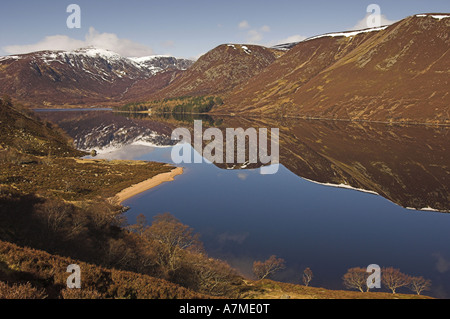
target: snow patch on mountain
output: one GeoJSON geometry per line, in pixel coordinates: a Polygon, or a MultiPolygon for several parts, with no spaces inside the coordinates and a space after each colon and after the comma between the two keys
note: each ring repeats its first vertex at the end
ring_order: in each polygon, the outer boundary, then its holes
{"type": "Polygon", "coordinates": [[[129,58],[129,59],[135,62],[141,64],[139,63],[144,63],[148,62],[153,61],[159,58],[171,58],[171,56],[167,55],[154,55],[152,56],[139,57],[135,57],[129,58]]]}
{"type": "Polygon", "coordinates": [[[12,55],[10,56],[0,56],[0,61],[4,61],[12,59],[15,60],[19,60],[22,58],[19,56],[12,55]]]}
{"type": "Polygon", "coordinates": [[[242,48],[246,54],[251,55],[252,51],[246,46],[242,46],[242,48]]]}
{"type": "Polygon", "coordinates": [[[357,191],[371,194],[376,195],[380,195],[376,192],[364,189],[358,188],[353,187],[349,185],[341,183],[342,184],[323,183],[308,179],[303,177],[303,179],[309,182],[320,185],[329,187],[342,188],[353,190],[357,191]]]}
{"type": "Polygon", "coordinates": [[[330,33],[314,36],[306,39],[302,41],[282,44],[276,45],[271,47],[274,49],[285,51],[287,51],[291,49],[298,44],[301,43],[316,39],[327,37],[351,37],[364,33],[380,31],[384,30],[390,26],[381,26],[383,27],[370,28],[361,30],[349,31],[330,33]]]}
{"type": "Polygon", "coordinates": [[[419,14],[415,16],[418,17],[426,17],[430,16],[435,19],[441,20],[447,18],[449,18],[450,16],[450,15],[433,15],[423,14],[419,14]]]}
{"type": "MultiPolygon", "coordinates": [[[[158,55],[143,57],[132,58],[124,57],[112,51],[93,47],[88,47],[70,51],[44,51],[32,53],[33,55],[32,61],[36,62],[41,61],[48,65],[53,63],[68,64],[75,67],[80,67],[84,72],[101,74],[105,77],[109,78],[110,74],[103,72],[107,69],[115,75],[120,78],[127,76],[135,78],[132,74],[139,74],[139,76],[152,76],[168,69],[174,69],[185,70],[191,66],[194,62],[187,59],[181,59],[165,55],[158,55]]],[[[11,60],[11,59],[18,60],[30,55],[29,53],[24,55],[19,55],[0,57],[0,61],[11,60]]],[[[112,80],[108,78],[108,83],[112,80]]]]}
{"type": "Polygon", "coordinates": [[[362,30],[350,31],[334,33],[330,33],[316,36],[308,38],[301,42],[304,42],[320,38],[327,37],[343,37],[341,36],[348,37],[352,37],[359,34],[371,32],[380,31],[384,30],[389,27],[388,26],[384,26],[380,27],[372,28],[362,30]]]}

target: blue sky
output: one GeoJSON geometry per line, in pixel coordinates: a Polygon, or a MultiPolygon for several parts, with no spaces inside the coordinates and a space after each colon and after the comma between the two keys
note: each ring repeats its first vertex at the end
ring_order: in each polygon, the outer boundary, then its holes
{"type": "Polygon", "coordinates": [[[300,40],[306,37],[336,31],[350,30],[365,19],[367,6],[372,3],[380,5],[383,21],[390,22],[399,20],[413,14],[429,12],[450,12],[450,0],[375,0],[367,1],[361,0],[333,1],[317,0],[311,1],[279,0],[275,1],[259,0],[229,0],[225,1],[207,0],[174,0],[170,1],[136,0],[119,1],[115,0],[52,0],[34,1],[16,0],[2,2],[0,14],[0,55],[20,53],[42,49],[50,49],[87,44],[105,45],[109,49],[114,48],[122,54],[130,56],[154,54],[167,54],[189,58],[196,57],[223,43],[239,43],[273,45],[288,40],[300,40]],[[66,11],[67,6],[72,3],[78,4],[81,8],[81,29],[68,29],[65,21],[69,15],[66,11]]]}

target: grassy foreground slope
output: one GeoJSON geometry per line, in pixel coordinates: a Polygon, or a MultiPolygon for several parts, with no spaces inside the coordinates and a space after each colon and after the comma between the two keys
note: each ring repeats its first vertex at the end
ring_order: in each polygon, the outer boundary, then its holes
{"type": "MultiPolygon", "coordinates": [[[[57,298],[62,299],[199,299],[212,298],[210,296],[187,289],[167,281],[138,273],[105,268],[71,259],[49,254],[45,252],[28,248],[24,248],[0,240],[0,298],[31,299],[57,298]],[[67,279],[69,275],[66,271],[67,265],[78,264],[82,270],[82,289],[71,290],[66,288],[67,279]]],[[[429,299],[429,297],[402,294],[376,293],[362,293],[354,291],[338,291],[277,282],[271,280],[253,281],[243,281],[239,288],[241,299],[429,299]]]]}
{"type": "Polygon", "coordinates": [[[22,248],[10,243],[0,241],[0,281],[15,283],[0,286],[0,298],[4,298],[14,294],[14,291],[21,290],[22,295],[39,298],[88,299],[95,299],[112,298],[117,299],[194,299],[207,298],[203,295],[164,280],[136,273],[105,268],[71,259],[49,254],[45,252],[28,248],[22,248]],[[66,273],[67,267],[72,264],[76,264],[80,266],[82,273],[82,289],[71,290],[66,288],[67,279],[70,274],[66,273]]]}
{"type": "Polygon", "coordinates": [[[247,282],[250,288],[248,292],[243,295],[243,298],[248,299],[431,299],[430,297],[407,294],[395,294],[380,292],[367,292],[363,293],[355,291],[335,290],[330,290],[322,288],[313,287],[277,282],[270,280],[262,280],[264,281],[247,282]]]}

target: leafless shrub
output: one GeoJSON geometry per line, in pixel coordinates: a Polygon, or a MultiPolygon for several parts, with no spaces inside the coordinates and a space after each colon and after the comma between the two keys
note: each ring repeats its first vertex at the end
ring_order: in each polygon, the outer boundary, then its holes
{"type": "Polygon", "coordinates": [[[410,283],[408,287],[409,289],[418,295],[420,295],[425,291],[430,290],[431,285],[431,281],[426,279],[422,277],[411,277],[410,279],[410,283]]]}
{"type": "Polygon", "coordinates": [[[274,274],[275,273],[285,268],[285,262],[284,260],[273,255],[267,260],[263,262],[261,261],[255,261],[253,265],[253,272],[257,278],[261,280],[264,279],[268,278],[274,274]]]}
{"type": "Polygon", "coordinates": [[[349,289],[356,289],[362,292],[367,291],[368,291],[367,282],[369,275],[366,271],[367,270],[359,267],[355,267],[348,270],[346,274],[343,277],[343,282],[345,287],[349,289]]]}
{"type": "Polygon", "coordinates": [[[310,268],[306,268],[303,273],[303,281],[304,285],[308,287],[310,283],[311,282],[313,277],[313,273],[311,269],[310,268]]]}
{"type": "Polygon", "coordinates": [[[410,283],[410,277],[402,273],[397,269],[390,267],[388,268],[384,268],[382,271],[382,283],[395,294],[397,289],[399,288],[408,286],[410,283]]]}

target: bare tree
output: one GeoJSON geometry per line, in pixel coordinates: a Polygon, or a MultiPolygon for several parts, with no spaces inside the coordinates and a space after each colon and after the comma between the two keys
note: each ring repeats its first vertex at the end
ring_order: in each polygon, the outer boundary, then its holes
{"type": "Polygon", "coordinates": [[[403,287],[408,286],[410,283],[410,277],[402,273],[397,269],[390,267],[388,268],[384,268],[382,271],[382,281],[385,286],[391,290],[393,294],[395,294],[397,289],[403,287]]]}
{"type": "Polygon", "coordinates": [[[369,276],[365,269],[359,267],[355,267],[348,270],[347,272],[343,277],[344,286],[349,289],[356,289],[361,291],[362,292],[367,291],[369,290],[367,286],[367,280],[369,276]]]}
{"type": "Polygon", "coordinates": [[[197,234],[194,234],[192,229],[188,226],[183,224],[177,219],[169,213],[165,213],[154,218],[152,225],[145,230],[144,234],[146,238],[155,243],[155,247],[160,265],[171,271],[176,270],[179,265],[178,261],[184,250],[190,249],[192,250],[201,251],[202,247],[197,234]]]}
{"type": "Polygon", "coordinates": [[[426,291],[430,289],[431,285],[431,281],[426,279],[422,277],[411,277],[410,279],[410,283],[408,287],[411,291],[415,292],[417,295],[421,295],[423,291],[426,291]]]}
{"type": "Polygon", "coordinates": [[[206,257],[202,255],[197,254],[193,256],[192,261],[195,267],[199,282],[199,287],[201,290],[209,295],[216,296],[223,296],[229,294],[233,286],[232,283],[235,282],[238,276],[234,270],[225,262],[206,257]]]}
{"type": "Polygon", "coordinates": [[[148,226],[147,225],[147,220],[145,216],[146,215],[140,214],[137,216],[137,220],[136,224],[128,226],[128,229],[133,232],[134,232],[139,235],[142,235],[148,226]]]}
{"type": "Polygon", "coordinates": [[[257,278],[261,280],[269,277],[278,271],[281,270],[285,268],[285,263],[284,259],[278,258],[274,255],[267,260],[263,262],[259,261],[255,261],[253,265],[253,271],[257,278]]]}
{"type": "Polygon", "coordinates": [[[54,235],[58,233],[67,232],[70,227],[71,222],[71,218],[73,214],[73,206],[67,204],[62,201],[58,200],[47,200],[42,204],[37,207],[37,213],[43,222],[44,221],[47,227],[47,235],[54,235]]]}
{"type": "Polygon", "coordinates": [[[308,287],[313,277],[313,273],[312,271],[309,267],[305,269],[303,273],[303,281],[304,285],[308,287]]]}

